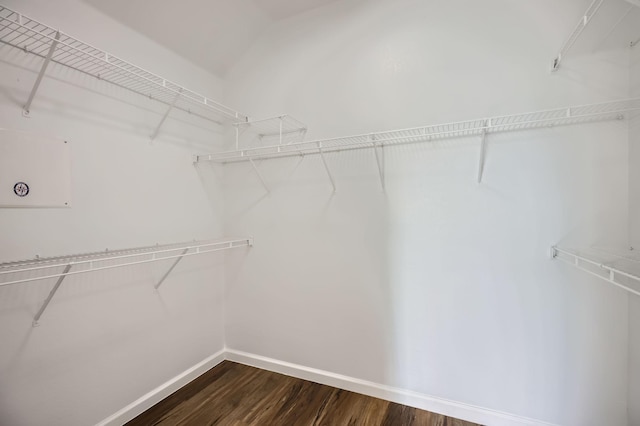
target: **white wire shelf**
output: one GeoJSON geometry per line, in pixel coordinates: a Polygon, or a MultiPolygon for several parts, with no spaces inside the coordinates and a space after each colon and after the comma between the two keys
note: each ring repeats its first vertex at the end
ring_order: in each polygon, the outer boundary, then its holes
{"type": "Polygon", "coordinates": [[[234,123],[236,130],[236,149],[242,147],[258,147],[267,144],[289,144],[301,142],[303,141],[307,131],[307,126],[300,121],[288,115],[279,116],[256,120],[251,120],[244,122],[234,123]]]}
{"type": "MultiPolygon", "coordinates": [[[[233,122],[246,121],[247,117],[241,113],[175,83],[70,36],[44,24],[8,8],[0,5],[0,42],[46,59],[41,74],[43,74],[46,64],[50,61],[89,75],[150,98],[169,106],[217,123],[231,120],[233,122]]],[[[25,108],[27,115],[29,109],[30,99],[25,108]]],[[[33,89],[37,89],[38,81],[33,89]]]]}
{"type": "Polygon", "coordinates": [[[578,22],[569,36],[562,45],[557,55],[552,62],[551,67],[552,71],[557,71],[563,58],[577,40],[603,4],[604,0],[593,0],[578,22]]]}
{"type": "Polygon", "coordinates": [[[106,250],[102,252],[96,252],[26,260],[0,263],[0,287],[44,280],[57,279],[51,291],[34,318],[33,325],[38,325],[39,320],[62,283],[67,276],[168,260],[173,260],[171,265],[162,277],[153,287],[157,290],[183,257],[192,256],[243,247],[249,247],[253,245],[252,237],[251,238],[231,239],[204,241],[200,241],[117,250],[106,250]]]}
{"type": "Polygon", "coordinates": [[[195,155],[195,162],[213,162],[224,163],[313,154],[367,148],[377,148],[394,145],[435,141],[443,139],[482,136],[493,133],[519,131],[540,128],[620,119],[624,119],[627,112],[640,110],[640,97],[588,105],[576,106],[512,115],[502,116],[404,129],[293,143],[285,145],[278,144],[205,154],[195,155]]]}
{"type": "MultiPolygon", "coordinates": [[[[557,71],[560,67],[562,60],[571,49],[586,28],[603,5],[604,0],[593,0],[568,37],[562,45],[557,55],[553,60],[551,64],[551,71],[557,71]]],[[[608,31],[607,35],[602,39],[607,39],[623,22],[631,14],[633,10],[640,6],[640,0],[626,0],[627,7],[622,14],[608,31]]],[[[628,47],[633,48],[638,42],[638,40],[628,40],[628,47]]]]}
{"type": "Polygon", "coordinates": [[[640,254],[632,250],[622,250],[602,249],[593,247],[589,248],[574,249],[570,248],[561,248],[554,245],[551,249],[551,256],[555,259],[561,260],[581,270],[604,280],[633,294],[640,296],[640,254]]]}

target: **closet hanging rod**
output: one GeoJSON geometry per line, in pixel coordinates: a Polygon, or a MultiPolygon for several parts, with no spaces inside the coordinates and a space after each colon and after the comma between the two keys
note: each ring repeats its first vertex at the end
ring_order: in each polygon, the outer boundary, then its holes
{"type": "Polygon", "coordinates": [[[244,122],[248,117],[233,109],[160,76],[117,57],[4,6],[0,5],[0,42],[43,58],[49,57],[50,61],[84,73],[139,94],[143,95],[162,103],[217,123],[221,120],[230,120],[234,122],[244,122]]]}
{"type": "Polygon", "coordinates": [[[624,119],[624,114],[631,111],[640,110],[640,98],[633,98],[602,103],[567,107],[555,109],[457,122],[341,137],[301,142],[284,145],[273,145],[195,155],[194,162],[215,162],[224,163],[312,154],[368,148],[376,146],[384,146],[426,142],[440,139],[469,137],[501,132],[517,131],[562,125],[569,125],[620,119],[624,119]]]}
{"type": "Polygon", "coordinates": [[[200,242],[196,241],[188,243],[152,246],[140,248],[80,254],[39,259],[39,258],[22,261],[4,263],[0,264],[0,275],[6,275],[38,271],[46,269],[85,265],[85,269],[74,271],[65,271],[57,273],[46,273],[26,278],[22,278],[4,282],[0,282],[0,286],[5,286],[40,280],[79,274],[134,265],[161,261],[171,259],[179,259],[183,257],[197,255],[235,248],[253,246],[253,241],[251,237],[241,239],[230,239],[200,242]],[[123,260],[144,256],[150,257],[145,259],[96,267],[94,263],[123,260]],[[40,264],[42,266],[32,266],[40,264]]]}

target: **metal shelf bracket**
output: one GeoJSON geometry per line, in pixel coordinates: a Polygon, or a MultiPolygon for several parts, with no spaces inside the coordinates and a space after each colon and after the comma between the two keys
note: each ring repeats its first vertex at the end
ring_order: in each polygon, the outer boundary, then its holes
{"type": "Polygon", "coordinates": [[[479,159],[478,166],[477,179],[477,183],[481,183],[482,181],[483,174],[485,162],[486,151],[487,137],[487,133],[486,129],[482,131],[480,145],[479,159]]]}
{"type": "Polygon", "coordinates": [[[326,171],[334,192],[335,194],[336,190],[336,187],[334,179],[328,166],[323,152],[321,142],[318,142],[318,147],[320,156],[323,164],[326,171]]]}
{"type": "Polygon", "coordinates": [[[154,287],[155,290],[158,290],[161,285],[177,265],[184,256],[189,250],[189,248],[185,248],[181,253],[180,256],[176,258],[176,259],[171,266],[157,283],[154,287]]]}
{"type": "Polygon", "coordinates": [[[28,117],[30,116],[30,108],[33,100],[36,94],[40,84],[48,66],[51,61],[53,54],[58,44],[61,35],[59,31],[57,31],[55,37],[51,43],[51,45],[43,63],[27,101],[23,108],[23,116],[28,117]]]}
{"type": "Polygon", "coordinates": [[[179,98],[182,91],[182,89],[179,89],[179,93],[176,94],[172,102],[161,119],[151,137],[151,140],[154,141],[157,137],[161,129],[161,128],[171,112],[179,98]]]}
{"type": "Polygon", "coordinates": [[[380,144],[379,146],[375,141],[373,147],[376,159],[376,162],[378,169],[382,190],[383,192],[386,190],[385,181],[385,174],[384,151],[384,145],[380,144]],[[380,148],[380,154],[378,151],[378,145],[380,148]]]}
{"type": "Polygon", "coordinates": [[[264,178],[255,164],[253,160],[254,159],[249,159],[250,163],[251,164],[253,169],[260,180],[267,193],[270,193],[270,190],[264,178]]]}
{"type": "Polygon", "coordinates": [[[72,263],[68,263],[65,267],[62,273],[58,278],[58,279],[40,308],[36,314],[32,323],[33,327],[39,326],[39,320],[62,283],[66,277],[72,266],[72,263]]]}

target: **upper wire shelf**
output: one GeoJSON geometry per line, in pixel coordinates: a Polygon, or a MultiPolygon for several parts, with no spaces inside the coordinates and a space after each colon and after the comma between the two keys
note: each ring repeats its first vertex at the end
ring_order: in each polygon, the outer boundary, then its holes
{"type": "Polygon", "coordinates": [[[274,145],[233,150],[207,154],[195,155],[195,162],[209,161],[223,163],[282,157],[366,148],[373,148],[394,145],[432,141],[450,138],[459,138],[484,135],[492,133],[515,131],[619,119],[623,119],[626,112],[640,110],[640,97],[609,102],[510,115],[404,129],[309,141],[284,145],[274,145]]]}
{"type": "Polygon", "coordinates": [[[578,22],[569,36],[562,45],[557,55],[554,59],[551,67],[552,71],[557,71],[564,56],[571,48],[580,36],[591,20],[603,4],[604,0],[593,0],[578,22]]]}
{"type": "Polygon", "coordinates": [[[17,12],[0,5],[0,42],[51,61],[148,97],[169,106],[217,123],[228,121],[237,122],[246,121],[247,117],[235,110],[144,69],[130,63],[17,12]]]}
{"type": "MultiPolygon", "coordinates": [[[[560,67],[562,60],[571,49],[594,17],[599,11],[603,5],[604,0],[593,0],[580,18],[578,22],[566,40],[565,40],[551,64],[551,71],[557,71],[560,67]]],[[[622,14],[609,30],[607,35],[604,37],[605,39],[612,34],[621,23],[631,14],[633,10],[640,6],[640,0],[627,0],[622,4],[627,5],[622,14]]],[[[637,38],[636,40],[628,40],[629,47],[633,48],[638,42],[637,38]]]]}
{"type": "Polygon", "coordinates": [[[604,280],[633,294],[640,296],[640,254],[632,250],[621,250],[601,249],[596,247],[576,249],[553,246],[551,249],[551,256],[555,259],[561,260],[572,265],[581,270],[604,280]]]}

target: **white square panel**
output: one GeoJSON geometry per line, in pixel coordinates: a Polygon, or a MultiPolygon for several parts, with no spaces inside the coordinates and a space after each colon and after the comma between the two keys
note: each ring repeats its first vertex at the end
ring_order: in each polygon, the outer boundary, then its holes
{"type": "Polygon", "coordinates": [[[71,203],[71,173],[70,142],[63,140],[50,138],[31,133],[0,129],[0,207],[69,207],[71,203]]]}

